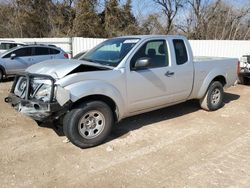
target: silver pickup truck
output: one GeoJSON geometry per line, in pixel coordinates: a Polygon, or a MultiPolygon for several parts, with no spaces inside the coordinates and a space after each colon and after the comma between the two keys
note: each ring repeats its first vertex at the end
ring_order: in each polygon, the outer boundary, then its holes
{"type": "Polygon", "coordinates": [[[64,133],[72,143],[79,147],[84,148],[95,146],[103,142],[109,134],[114,123],[119,121],[127,117],[161,108],[183,102],[192,99],[198,99],[202,108],[208,111],[213,111],[219,109],[223,104],[223,89],[233,85],[237,79],[237,59],[221,58],[209,58],[203,57],[197,58],[193,58],[192,50],[187,39],[181,36],[129,36],[110,39],[105,41],[86,53],[78,60],[52,60],[43,62],[32,66],[27,69],[25,74],[17,75],[13,84],[10,95],[4,100],[9,103],[17,110],[39,122],[62,119],[64,133]]]}

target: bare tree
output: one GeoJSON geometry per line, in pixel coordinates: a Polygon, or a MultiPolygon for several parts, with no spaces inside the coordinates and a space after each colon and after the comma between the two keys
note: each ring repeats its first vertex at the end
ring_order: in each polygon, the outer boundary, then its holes
{"type": "Polygon", "coordinates": [[[176,16],[180,9],[184,6],[185,2],[185,0],[152,0],[156,3],[161,6],[163,12],[166,17],[167,21],[166,26],[166,34],[170,33],[173,29],[174,24],[173,23],[174,20],[176,16]]]}

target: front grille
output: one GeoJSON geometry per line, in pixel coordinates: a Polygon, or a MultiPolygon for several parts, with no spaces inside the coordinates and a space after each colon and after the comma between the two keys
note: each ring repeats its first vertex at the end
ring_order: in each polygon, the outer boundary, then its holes
{"type": "Polygon", "coordinates": [[[31,100],[39,100],[45,102],[52,102],[54,97],[54,85],[55,81],[52,77],[47,75],[28,74],[24,74],[22,75],[17,75],[15,78],[14,84],[13,84],[11,92],[12,93],[18,97],[22,99],[31,100]],[[45,91],[47,92],[45,94],[44,90],[45,91]]]}

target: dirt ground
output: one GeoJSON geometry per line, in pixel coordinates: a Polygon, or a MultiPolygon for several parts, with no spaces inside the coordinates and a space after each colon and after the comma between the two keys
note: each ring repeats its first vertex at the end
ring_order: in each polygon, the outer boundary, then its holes
{"type": "Polygon", "coordinates": [[[119,187],[244,187],[250,187],[250,109],[250,86],[238,85],[227,90],[225,98],[225,107],[215,112],[207,112],[200,109],[197,101],[191,101],[171,107],[126,119],[117,125],[108,141],[104,144],[94,148],[82,150],[69,143],[65,143],[65,136],[61,135],[61,131],[52,128],[48,125],[39,128],[34,121],[16,112],[3,101],[12,83],[6,82],[0,84],[0,177],[1,187],[100,187],[104,188],[119,187]]]}

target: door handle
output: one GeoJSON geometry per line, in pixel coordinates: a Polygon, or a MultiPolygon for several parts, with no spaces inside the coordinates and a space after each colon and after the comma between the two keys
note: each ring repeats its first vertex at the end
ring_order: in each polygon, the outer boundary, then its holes
{"type": "Polygon", "coordinates": [[[174,72],[167,71],[165,74],[165,76],[170,77],[174,75],[174,72]]]}

